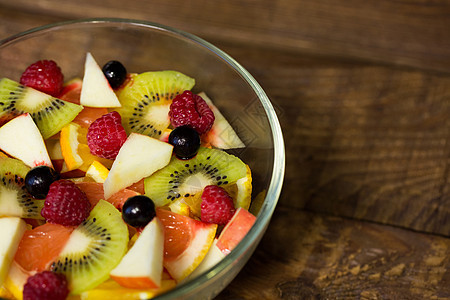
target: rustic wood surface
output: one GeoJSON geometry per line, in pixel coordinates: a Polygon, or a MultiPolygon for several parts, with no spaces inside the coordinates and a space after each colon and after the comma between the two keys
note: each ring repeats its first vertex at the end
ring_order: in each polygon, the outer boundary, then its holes
{"type": "Polygon", "coordinates": [[[287,162],[285,182],[279,204],[267,233],[248,264],[228,288],[217,299],[450,299],[450,30],[450,1],[335,1],[331,0],[305,1],[175,1],[155,3],[146,1],[90,1],[64,2],[53,0],[0,0],[0,38],[37,26],[63,20],[86,17],[124,17],[159,22],[191,32],[209,40],[230,54],[252,73],[269,95],[278,113],[285,137],[287,162]]]}

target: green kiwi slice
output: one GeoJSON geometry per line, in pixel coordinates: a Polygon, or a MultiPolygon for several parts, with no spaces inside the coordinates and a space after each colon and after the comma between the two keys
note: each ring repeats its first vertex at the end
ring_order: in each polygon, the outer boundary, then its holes
{"type": "Polygon", "coordinates": [[[186,90],[190,90],[195,84],[195,80],[179,72],[170,70],[166,71],[161,71],[147,72],[132,76],[128,82],[124,87],[117,91],[117,95],[123,107],[117,109],[122,118],[122,124],[129,135],[132,132],[144,134],[155,138],[159,138],[164,130],[170,125],[170,120],[168,116],[169,108],[171,102],[174,97],[186,90]]]}
{"type": "Polygon", "coordinates": [[[0,157],[0,216],[10,216],[37,219],[43,219],[40,213],[44,205],[44,200],[38,200],[33,198],[27,191],[25,187],[24,179],[30,168],[21,161],[16,159],[5,157],[0,157]]]}
{"type": "Polygon", "coordinates": [[[62,127],[73,120],[84,107],[76,104],[61,100],[14,81],[3,77],[0,81],[0,124],[1,124],[25,112],[29,112],[45,140],[60,131],[62,127]]]}
{"type": "Polygon", "coordinates": [[[71,294],[78,294],[86,290],[93,288],[107,279],[111,270],[117,266],[127,250],[128,238],[128,229],[122,218],[121,213],[111,204],[101,199],[91,212],[88,218],[73,231],[67,243],[56,260],[52,263],[51,268],[52,271],[65,274],[69,284],[69,289],[71,294]]]}
{"type": "Polygon", "coordinates": [[[144,180],[145,194],[151,198],[157,206],[167,205],[181,197],[192,197],[198,192],[202,191],[205,186],[212,185],[224,186],[237,181],[237,180],[246,176],[247,169],[245,164],[238,158],[221,150],[201,147],[195,157],[189,160],[181,160],[173,156],[171,160],[167,166],[159,170],[144,180]]]}

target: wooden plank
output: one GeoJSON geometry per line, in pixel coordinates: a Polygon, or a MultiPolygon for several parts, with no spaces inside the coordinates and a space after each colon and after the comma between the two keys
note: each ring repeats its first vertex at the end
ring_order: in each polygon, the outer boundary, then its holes
{"type": "Polygon", "coordinates": [[[353,57],[367,60],[393,63],[448,72],[450,68],[450,33],[448,29],[450,25],[450,0],[443,0],[431,2],[426,1],[350,0],[346,1],[332,0],[304,1],[289,0],[239,1],[168,1],[150,2],[143,0],[130,1],[110,0],[100,2],[87,0],[73,1],[42,0],[37,2],[28,0],[0,0],[0,5],[21,10],[67,18],[98,17],[114,17],[135,18],[157,22],[176,27],[215,41],[231,41],[268,47],[339,57],[353,57]]]}
{"type": "Polygon", "coordinates": [[[450,298],[450,239],[366,222],[362,222],[299,211],[288,208],[277,208],[267,232],[251,259],[226,290],[216,298],[221,299],[446,299],[450,298]]]}
{"type": "Polygon", "coordinates": [[[450,196],[449,189],[450,141],[450,77],[430,73],[363,63],[359,63],[265,51],[249,48],[244,49],[228,45],[224,48],[252,72],[265,89],[274,103],[282,125],[286,146],[287,165],[285,182],[281,204],[344,216],[370,220],[450,236],[450,196]]]}

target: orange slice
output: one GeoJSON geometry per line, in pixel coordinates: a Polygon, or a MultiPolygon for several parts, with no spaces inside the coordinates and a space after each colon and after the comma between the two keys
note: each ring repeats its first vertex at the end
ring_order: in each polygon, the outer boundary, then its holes
{"type": "Polygon", "coordinates": [[[60,135],[60,141],[62,156],[63,156],[66,168],[61,171],[64,172],[79,169],[86,172],[93,161],[98,161],[110,169],[113,161],[92,155],[87,144],[87,128],[82,127],[78,124],[71,122],[62,128],[60,135]]]}
{"type": "Polygon", "coordinates": [[[127,300],[146,299],[150,299],[175,287],[177,283],[172,279],[162,279],[160,288],[150,289],[137,289],[125,288],[119,285],[118,283],[111,279],[107,280],[95,288],[84,292],[80,294],[81,299],[88,300],[98,300],[102,299],[115,300],[127,300]]]}
{"type": "Polygon", "coordinates": [[[52,262],[57,258],[62,249],[65,245],[70,235],[74,229],[73,227],[59,225],[57,224],[46,223],[33,229],[25,231],[15,256],[15,261],[23,268],[27,271],[40,271],[47,270],[52,262]]]}
{"type": "Polygon", "coordinates": [[[107,177],[109,173],[109,171],[104,165],[97,161],[93,161],[91,165],[89,167],[86,172],[86,176],[92,178],[95,182],[102,183],[104,182],[107,177]]]}
{"type": "Polygon", "coordinates": [[[187,216],[182,215],[160,208],[156,209],[157,216],[163,224],[164,230],[164,258],[163,262],[164,266],[172,277],[178,282],[187,277],[201,262],[207,253],[213,242],[217,228],[217,224],[209,224],[198,221],[187,216]]]}

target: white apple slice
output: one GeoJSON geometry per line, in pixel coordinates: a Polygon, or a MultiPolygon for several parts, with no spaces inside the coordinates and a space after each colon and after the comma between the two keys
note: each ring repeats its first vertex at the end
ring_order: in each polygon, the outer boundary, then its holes
{"type": "Polygon", "coordinates": [[[0,286],[2,286],[7,274],[8,274],[10,266],[16,252],[21,239],[26,229],[26,225],[25,221],[20,218],[16,217],[4,217],[0,219],[0,281],[0,286]]]}
{"type": "Polygon", "coordinates": [[[110,277],[123,287],[144,289],[147,288],[159,288],[161,283],[163,268],[164,234],[161,222],[155,217],[150,223],[146,225],[144,229],[140,234],[134,244],[122,259],[118,266],[110,272],[110,277]]]}
{"type": "Polygon", "coordinates": [[[199,94],[205,101],[214,113],[215,120],[211,129],[206,134],[203,138],[204,141],[219,149],[226,149],[243,148],[246,146],[242,141],[229,123],[219,110],[213,103],[211,99],[203,92],[199,93],[199,94]]]}
{"type": "Polygon", "coordinates": [[[253,225],[256,219],[256,217],[245,209],[239,207],[231,219],[224,228],[219,237],[217,243],[217,247],[226,255],[230,253],[245,236],[253,225]]]}
{"type": "Polygon", "coordinates": [[[182,281],[188,281],[196,277],[202,273],[208,270],[219,262],[226,256],[217,246],[217,240],[216,238],[208,251],[208,252],[202,261],[192,273],[182,281]]]}
{"type": "Polygon", "coordinates": [[[0,149],[1,149],[8,154],[22,161],[31,168],[41,165],[46,165],[52,168],[52,164],[42,136],[38,128],[29,113],[25,113],[16,117],[7,123],[0,127],[0,149]]]}
{"type": "Polygon", "coordinates": [[[120,107],[121,105],[116,95],[110,85],[102,70],[95,60],[89,51],[86,56],[85,67],[82,87],[81,89],[80,104],[84,106],[97,107],[120,107]]]}
{"type": "Polygon", "coordinates": [[[120,149],[104,183],[104,195],[106,200],[115,193],[122,189],[127,187],[145,177],[147,177],[168,164],[172,156],[173,146],[169,144],[148,136],[132,132],[120,149]]]}

